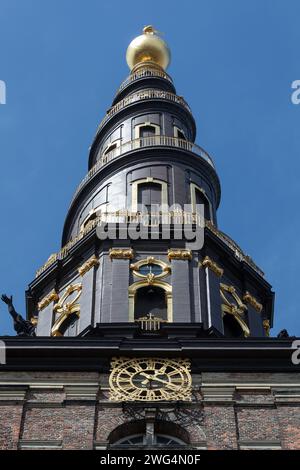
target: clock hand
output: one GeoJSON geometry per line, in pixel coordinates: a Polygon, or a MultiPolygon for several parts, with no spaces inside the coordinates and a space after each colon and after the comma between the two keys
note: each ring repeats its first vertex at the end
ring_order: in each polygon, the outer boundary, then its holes
{"type": "Polygon", "coordinates": [[[152,379],[155,380],[168,386],[168,387],[174,389],[172,390],[177,390],[181,388],[177,386],[168,381],[161,379],[156,376],[152,379]]]}
{"type": "Polygon", "coordinates": [[[166,373],[167,365],[163,365],[160,369],[156,370],[155,369],[155,374],[162,374],[162,375],[166,373]]]}
{"type": "Polygon", "coordinates": [[[152,380],[154,377],[154,375],[151,375],[144,372],[140,372],[140,375],[144,376],[145,377],[147,378],[145,379],[152,380]]]}
{"type": "Polygon", "coordinates": [[[159,378],[155,375],[150,375],[143,372],[141,372],[140,375],[142,375],[146,377],[149,381],[155,380],[162,383],[166,385],[174,390],[177,390],[181,388],[169,382],[159,378]]]}

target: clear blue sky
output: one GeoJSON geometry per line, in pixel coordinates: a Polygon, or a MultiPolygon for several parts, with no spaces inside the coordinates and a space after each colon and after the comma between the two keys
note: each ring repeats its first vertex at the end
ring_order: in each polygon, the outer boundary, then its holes
{"type": "MultiPolygon", "coordinates": [[[[51,254],[59,249],[63,222],[73,192],[87,169],[88,150],[97,127],[121,82],[128,74],[125,58],[126,47],[147,23],[162,31],[172,51],[172,62],[169,71],[173,78],[179,95],[183,95],[191,106],[197,123],[197,142],[213,155],[222,184],[222,200],[218,213],[219,227],[237,241],[265,272],[276,293],[274,334],[284,327],[292,334],[300,336],[300,286],[299,277],[300,255],[300,227],[299,212],[300,190],[300,107],[291,103],[291,82],[300,78],[299,46],[300,42],[300,0],[188,0],[179,4],[171,0],[146,2],[125,0],[0,0],[0,78],[7,84],[7,105],[0,105],[1,207],[0,240],[0,291],[13,294],[18,312],[25,313],[24,291],[36,271],[51,254]]],[[[0,304],[0,334],[11,334],[12,330],[5,306],[0,304]]]]}

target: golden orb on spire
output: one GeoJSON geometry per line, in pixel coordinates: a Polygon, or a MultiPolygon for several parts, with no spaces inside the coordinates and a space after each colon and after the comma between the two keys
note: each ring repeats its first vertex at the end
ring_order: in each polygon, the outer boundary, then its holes
{"type": "Polygon", "coordinates": [[[164,40],[160,38],[153,26],[149,25],[143,28],[143,34],[132,40],[127,49],[126,56],[126,61],[131,71],[138,64],[153,63],[166,70],[170,62],[171,55],[168,47],[164,40]]]}

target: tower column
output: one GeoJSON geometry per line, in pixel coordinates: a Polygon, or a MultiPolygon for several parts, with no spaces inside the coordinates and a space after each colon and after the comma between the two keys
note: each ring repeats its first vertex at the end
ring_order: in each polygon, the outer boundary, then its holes
{"type": "Polygon", "coordinates": [[[130,248],[111,248],[109,252],[109,256],[112,262],[112,284],[111,299],[110,318],[110,322],[129,322],[128,294],[129,282],[129,265],[130,261],[133,257],[133,250],[130,248]]]}
{"type": "Polygon", "coordinates": [[[247,313],[250,332],[250,335],[255,337],[256,336],[260,337],[264,335],[264,332],[262,320],[261,313],[263,306],[258,302],[254,296],[253,296],[247,291],[243,297],[243,301],[247,304],[247,313]]]}
{"type": "Polygon", "coordinates": [[[224,334],[224,326],[223,324],[222,313],[220,291],[220,278],[223,274],[223,269],[221,268],[213,261],[207,256],[203,260],[199,265],[201,267],[205,277],[206,294],[207,312],[207,329],[212,327],[222,334],[224,334]]]}
{"type": "Polygon", "coordinates": [[[51,330],[53,322],[53,311],[54,303],[60,298],[54,289],[50,293],[41,300],[38,305],[39,315],[38,314],[37,333],[38,336],[51,336],[51,330]]]}
{"type": "Polygon", "coordinates": [[[94,283],[95,271],[99,264],[98,258],[93,254],[78,270],[79,275],[82,276],[82,291],[80,299],[80,316],[79,323],[78,334],[80,333],[91,324],[93,324],[93,313],[94,291],[94,283]]]}
{"type": "Polygon", "coordinates": [[[168,257],[171,262],[172,282],[173,306],[173,322],[191,322],[190,307],[190,291],[189,278],[190,280],[189,271],[189,262],[192,258],[192,254],[191,250],[179,249],[170,249],[168,252],[168,257]]]}

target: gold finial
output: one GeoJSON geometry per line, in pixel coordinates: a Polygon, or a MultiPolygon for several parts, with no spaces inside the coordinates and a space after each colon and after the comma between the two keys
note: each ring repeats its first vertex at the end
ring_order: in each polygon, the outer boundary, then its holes
{"type": "Polygon", "coordinates": [[[141,64],[146,65],[146,64],[158,66],[164,70],[168,67],[171,56],[170,51],[164,40],[159,37],[158,33],[152,25],[148,25],[143,28],[143,34],[135,38],[129,45],[126,54],[127,63],[131,71],[137,66],[141,64]]]}
{"type": "Polygon", "coordinates": [[[143,33],[146,34],[154,34],[155,32],[155,30],[153,26],[151,25],[147,25],[149,26],[145,26],[143,29],[143,33]]]}

